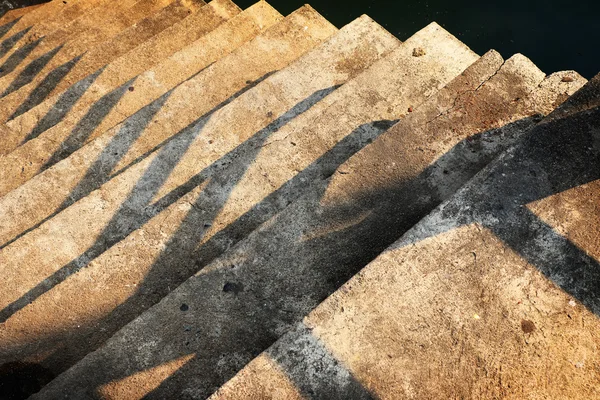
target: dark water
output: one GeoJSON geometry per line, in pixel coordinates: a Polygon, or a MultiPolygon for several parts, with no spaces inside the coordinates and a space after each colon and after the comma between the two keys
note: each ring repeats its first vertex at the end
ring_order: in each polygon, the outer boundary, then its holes
{"type": "MultiPolygon", "coordinates": [[[[501,1],[469,0],[410,0],[389,2],[383,1],[321,0],[271,0],[270,4],[286,15],[307,2],[339,28],[362,14],[366,13],[403,41],[433,20],[439,23],[480,55],[492,48],[498,51],[506,58],[515,53],[523,53],[547,73],[572,69],[589,78],[600,72],[600,0],[577,1],[507,0],[501,1]]],[[[254,0],[238,0],[239,7],[248,7],[254,0]]]]}
{"type": "MultiPolygon", "coordinates": [[[[474,0],[411,0],[388,2],[380,1],[324,0],[271,0],[270,4],[286,15],[308,2],[337,26],[341,27],[362,14],[366,13],[403,41],[433,20],[439,23],[481,55],[492,48],[498,51],[506,58],[517,52],[523,53],[547,73],[561,70],[574,69],[589,79],[600,71],[600,0],[573,1],[541,0],[512,0],[496,1],[474,0]]],[[[0,15],[9,7],[42,2],[39,0],[1,0],[0,5],[0,15]]],[[[240,7],[246,8],[257,0],[234,0],[240,7]]]]}

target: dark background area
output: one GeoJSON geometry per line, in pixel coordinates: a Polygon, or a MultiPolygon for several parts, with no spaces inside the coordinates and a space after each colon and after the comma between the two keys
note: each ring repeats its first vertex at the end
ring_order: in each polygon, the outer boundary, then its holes
{"type": "MultiPolygon", "coordinates": [[[[335,25],[341,27],[362,14],[367,14],[403,41],[432,21],[437,22],[481,55],[492,48],[498,51],[506,58],[516,53],[523,53],[547,73],[572,69],[589,78],[600,71],[600,0],[573,1],[541,0],[505,0],[501,1],[469,0],[409,0],[389,2],[382,1],[324,0],[270,0],[270,4],[286,15],[308,2],[335,25]]],[[[0,14],[10,5],[15,6],[43,2],[38,0],[2,0],[0,4],[0,14]]],[[[246,8],[257,0],[234,0],[240,7],[246,8]]]]}

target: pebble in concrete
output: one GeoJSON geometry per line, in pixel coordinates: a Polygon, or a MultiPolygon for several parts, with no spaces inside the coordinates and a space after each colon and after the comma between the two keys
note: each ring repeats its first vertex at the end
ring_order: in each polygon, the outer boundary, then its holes
{"type": "MultiPolygon", "coordinates": [[[[98,187],[109,179],[113,170],[131,162],[141,154],[151,151],[165,140],[255,81],[276,69],[283,68],[290,62],[331,35],[333,27],[308,9],[302,9],[291,15],[286,23],[277,25],[246,45],[234,51],[238,47],[275,21],[267,17],[273,11],[266,3],[259,3],[232,20],[146,73],[135,84],[139,92],[136,97],[125,97],[130,108],[143,107],[138,102],[145,97],[158,97],[161,91],[191,75],[197,75],[172,91],[166,100],[161,99],[144,108],[125,122],[106,132],[102,137],[86,146],[69,159],[28,182],[21,187],[1,198],[0,202],[7,212],[0,225],[1,247],[24,231],[31,228],[72,202],[69,198],[78,199],[98,187]],[[47,187],[64,188],[62,195],[52,196],[54,203],[50,203],[50,197],[43,201],[39,196],[30,196],[24,194],[41,183],[47,187]],[[296,41],[291,47],[282,47],[277,61],[264,52],[281,43],[282,36],[286,41],[296,36],[296,41]],[[197,74],[198,72],[231,51],[235,52],[197,74]],[[143,132],[146,139],[142,142],[138,141],[135,148],[128,150],[143,132]],[[256,60],[258,54],[266,60],[256,60]],[[148,120],[157,121],[149,124],[148,120]]],[[[23,147],[29,149],[51,149],[52,140],[44,136],[30,142],[23,147]]],[[[63,135],[59,125],[50,131],[63,135]]],[[[20,150],[9,157],[1,159],[8,160],[14,155],[19,156],[20,150]]],[[[8,167],[12,162],[2,163],[8,167]]],[[[8,178],[4,184],[10,184],[8,178]]]]}
{"type": "MultiPolygon", "coordinates": [[[[253,362],[241,374],[226,385],[215,399],[227,399],[234,393],[255,394],[270,386],[260,378],[265,369],[275,369],[265,377],[279,372],[297,389],[314,381],[313,390],[337,377],[330,372],[342,369],[374,397],[385,398],[414,396],[420,398],[475,397],[564,398],[585,399],[598,397],[598,374],[593,360],[598,359],[599,301],[598,209],[600,150],[598,140],[600,108],[587,102],[570,101],[526,134],[515,147],[502,155],[451,198],[409,231],[307,317],[300,328],[253,362]],[[313,342],[326,351],[328,361],[321,366],[311,356],[313,342]],[[313,371],[310,382],[303,380],[302,371],[313,371]],[[289,358],[295,361],[294,370],[285,367],[289,358]]],[[[581,100],[599,97],[599,76],[573,98],[581,100]]]]}
{"type": "MultiPolygon", "coordinates": [[[[397,40],[365,17],[342,31],[324,45],[312,51],[289,67],[267,79],[214,114],[222,117],[211,119],[220,123],[213,127],[214,134],[207,134],[202,140],[212,140],[223,134],[223,128],[235,123],[239,134],[248,135],[265,127],[296,104],[314,93],[338,85],[351,78],[397,45],[397,40]]],[[[220,64],[231,67],[245,65],[244,71],[260,72],[259,65],[266,63],[266,71],[272,71],[285,66],[286,60],[294,59],[335,32],[335,28],[308,7],[304,7],[287,20],[294,23],[281,23],[281,31],[275,27],[254,41],[252,45],[239,51],[244,56],[234,57],[216,63],[214,67],[220,64]]],[[[72,343],[68,348],[55,348],[57,342],[47,341],[47,351],[56,350],[61,359],[48,358],[47,365],[55,370],[63,369],[90,351],[90,347],[98,344],[134,315],[150,305],[152,300],[148,298],[142,301],[133,300],[120,308],[130,310],[118,316],[113,313],[102,332],[97,330],[93,338],[89,336],[86,340],[73,342],[65,337],[65,343],[72,343]],[[140,307],[139,311],[133,310],[140,307]]],[[[12,351],[27,352],[39,352],[44,346],[43,341],[36,340],[36,346],[6,346],[2,358],[7,359],[12,351]]],[[[29,340],[24,337],[20,339],[5,330],[0,335],[12,344],[25,343],[29,340]]],[[[135,284],[128,288],[121,286],[119,290],[123,301],[129,296],[137,297],[135,284]],[[131,292],[126,294],[121,288],[131,292]]],[[[163,246],[154,240],[168,239],[160,234],[151,239],[154,252],[163,246]]],[[[81,333],[88,328],[71,330],[69,335],[72,339],[81,338],[81,333]]],[[[8,319],[3,326],[10,331],[20,317],[8,319]]],[[[145,271],[131,271],[130,277],[141,281],[145,271]]],[[[223,80],[207,74],[206,81],[222,84],[223,80]]],[[[155,294],[168,289],[163,284],[161,290],[154,290],[155,294]]],[[[15,274],[25,278],[26,274],[14,270],[15,274]]],[[[50,328],[45,334],[59,333],[50,328]]],[[[8,246],[3,250],[2,257],[7,254],[8,246]]],[[[39,327],[48,325],[39,320],[39,327]]],[[[63,263],[55,258],[51,263],[63,263]]],[[[110,317],[108,312],[99,318],[110,317]]],[[[233,76],[230,69],[225,76],[233,76]]],[[[213,146],[212,151],[218,151],[218,146],[213,146]]],[[[44,275],[41,268],[36,270],[44,275]]],[[[151,257],[143,257],[147,262],[151,257]]],[[[179,210],[180,204],[174,207],[179,210]]]]}

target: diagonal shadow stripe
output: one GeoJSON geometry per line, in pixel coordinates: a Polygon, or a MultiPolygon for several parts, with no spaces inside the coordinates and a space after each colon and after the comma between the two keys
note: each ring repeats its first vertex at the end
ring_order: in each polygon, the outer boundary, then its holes
{"type": "MultiPolygon", "coordinates": [[[[4,40],[0,44],[0,58],[5,56],[16,44],[22,38],[30,31],[32,27],[27,27],[19,32],[4,40]]],[[[1,36],[7,33],[17,21],[16,20],[8,24],[3,25],[0,30],[2,32],[1,36]]]]}
{"type": "MultiPolygon", "coordinates": [[[[16,18],[16,19],[1,26],[0,27],[0,38],[1,38],[9,32],[15,24],[17,24],[22,17],[21,17],[16,18]]],[[[0,51],[0,57],[7,53],[2,53],[2,51],[0,51]]],[[[4,44],[0,44],[0,49],[2,49],[4,44]]]]}
{"type": "Polygon", "coordinates": [[[94,131],[111,111],[115,107],[131,85],[135,81],[136,77],[134,77],[109,93],[105,95],[93,105],[79,121],[69,135],[39,171],[41,172],[51,167],[57,163],[71,155],[85,144],[90,136],[94,131]]]}
{"type": "Polygon", "coordinates": [[[71,110],[76,103],[81,98],[94,82],[100,74],[104,71],[105,67],[102,67],[94,73],[90,75],[71,86],[64,92],[59,97],[52,107],[36,125],[21,144],[21,145],[37,137],[42,133],[62,121],[64,118],[71,110]]]}
{"type": "MultiPolygon", "coordinates": [[[[92,246],[73,261],[64,266],[33,288],[20,298],[0,311],[0,322],[4,322],[12,315],[87,265],[109,248],[122,240],[143,225],[162,210],[151,203],[151,201],[186,151],[189,146],[202,131],[212,114],[190,125],[180,133],[176,139],[169,142],[161,148],[153,161],[135,185],[127,199],[123,203],[92,246]]],[[[256,133],[263,137],[266,131],[270,135],[309,109],[326,95],[330,93],[333,89],[317,92],[295,106],[264,129],[256,133]]],[[[163,207],[169,206],[161,203],[163,207]]]]}
{"type": "Polygon", "coordinates": [[[80,61],[84,54],[82,54],[57,67],[48,74],[30,94],[26,100],[21,104],[9,118],[11,120],[28,111],[44,101],[48,96],[68,74],[76,64],[80,61]]]}
{"type": "MultiPolygon", "coordinates": [[[[5,61],[0,68],[0,77],[4,77],[13,71],[24,59],[28,57],[31,52],[43,41],[44,37],[43,36],[39,38],[26,44],[20,48],[16,49],[5,61]]],[[[4,41],[3,45],[9,40],[10,40],[23,33],[23,35],[28,32],[28,30],[32,28],[27,28],[27,29],[4,41]]],[[[10,46],[11,49],[14,46],[13,44],[6,44],[6,46],[10,46]]],[[[21,35],[14,41],[16,42],[23,36],[21,35]]],[[[1,50],[6,54],[10,49],[6,50],[7,51],[1,50]]]]}
{"type": "Polygon", "coordinates": [[[8,95],[33,81],[33,80],[62,48],[65,44],[62,44],[35,59],[23,69],[4,92],[0,96],[0,98],[8,95]]]}

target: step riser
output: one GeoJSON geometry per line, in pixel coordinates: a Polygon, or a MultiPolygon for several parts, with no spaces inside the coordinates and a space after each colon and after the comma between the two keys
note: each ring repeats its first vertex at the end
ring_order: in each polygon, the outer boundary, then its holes
{"type": "MultiPolygon", "coordinates": [[[[261,40],[254,41],[236,51],[222,62],[208,69],[176,89],[166,97],[145,108],[122,124],[107,132],[100,138],[75,154],[73,158],[42,174],[0,199],[0,210],[6,217],[0,224],[0,248],[25,231],[30,229],[106,182],[115,168],[160,145],[163,141],[248,85],[247,81],[254,81],[289,62],[332,34],[330,25],[321,24],[314,27],[315,32],[308,36],[301,35],[295,49],[283,53],[281,63],[276,64],[268,63],[255,65],[254,54],[264,54],[261,40]],[[41,203],[39,196],[27,196],[30,201],[14,203],[15,199],[30,191],[47,190],[41,187],[62,187],[66,189],[41,203]],[[128,148],[143,132],[148,139],[136,144],[137,154],[133,148],[127,157],[128,148]],[[156,121],[162,116],[168,119],[163,122],[147,124],[150,119],[156,121]],[[197,100],[206,97],[206,93],[214,94],[204,102],[197,100]],[[179,110],[178,118],[173,118],[175,110],[179,110]],[[195,110],[190,109],[189,104],[195,104],[195,110]],[[243,73],[237,72],[244,67],[243,73]],[[159,113],[161,106],[164,112],[159,113]]],[[[263,6],[242,13],[242,18],[224,25],[170,60],[133,82],[139,93],[158,96],[158,89],[167,89],[169,84],[177,83],[167,77],[182,78],[201,70],[261,32],[274,22],[262,17],[257,24],[257,13],[262,13],[263,6]],[[175,66],[193,57],[193,69],[188,62],[186,68],[178,71],[175,66]]],[[[45,137],[33,140],[23,147],[27,154],[38,153],[46,154],[52,142],[45,137]]],[[[265,33],[265,47],[296,25],[300,22],[292,18],[290,22],[265,33]]],[[[20,150],[16,153],[1,159],[1,163],[7,167],[21,157],[20,150]]],[[[142,96],[123,98],[132,108],[140,101],[142,96]]],[[[59,123],[52,132],[64,134],[59,123]]],[[[40,165],[47,162],[48,158],[41,160],[40,165]]],[[[119,107],[118,113],[125,107],[119,107]]]]}
{"type": "MultiPolygon", "coordinates": [[[[352,54],[355,39],[352,35],[346,38],[346,43],[337,44],[345,51],[341,51],[332,45],[322,48],[311,57],[300,60],[296,65],[295,69],[276,80],[270,79],[257,86],[251,91],[247,93],[246,100],[237,107],[242,110],[261,101],[279,103],[274,105],[280,108],[286,107],[287,103],[281,104],[284,100],[273,98],[272,92],[278,93],[286,84],[290,84],[301,75],[303,85],[298,87],[295,96],[299,96],[314,91],[316,85],[329,85],[344,82],[342,81],[352,74],[345,71],[335,71],[335,62],[345,59],[352,54]],[[322,76],[317,79],[311,80],[315,70],[319,71],[322,76]],[[249,95],[256,90],[259,90],[255,98],[249,95]],[[310,67],[309,71],[303,70],[310,67]]],[[[270,40],[262,40],[257,42],[244,57],[249,57],[245,63],[240,63],[243,59],[233,57],[229,61],[232,67],[238,67],[248,65],[248,70],[257,69],[257,63],[267,63],[263,68],[267,71],[284,67],[287,58],[296,58],[311,47],[321,42],[336,29],[319,16],[319,20],[313,20],[317,15],[308,10],[295,15],[300,23],[292,29],[283,30],[287,36],[275,36],[271,39],[272,45],[266,48],[270,40]],[[304,26],[310,26],[312,29],[304,30],[304,26]],[[309,33],[315,36],[309,39],[309,33]]],[[[169,289],[163,286],[149,298],[143,297],[132,302],[126,307],[122,307],[129,310],[118,317],[114,314],[106,322],[108,331],[94,333],[94,340],[102,341],[113,331],[119,328],[127,319],[123,321],[122,318],[129,318],[150,305],[153,297],[159,295],[154,301],[161,299],[159,292],[169,289]]],[[[54,348],[55,343],[48,343],[51,347],[47,351],[54,349],[64,358],[60,360],[53,360],[51,356],[47,363],[55,370],[64,369],[65,365],[59,363],[65,363],[65,352],[69,353],[69,357],[74,357],[70,362],[74,361],[89,351],[92,340],[88,337],[87,341],[77,341],[78,345],[74,345],[70,350],[54,348]]],[[[381,52],[387,47],[391,47],[391,43],[395,44],[396,40],[387,35],[382,40],[380,31],[376,34],[360,31],[367,37],[366,41],[370,36],[374,48],[379,48],[381,52]]],[[[41,351],[42,344],[38,341],[37,344],[28,349],[18,349],[14,347],[10,350],[6,347],[7,351],[3,354],[2,358],[9,357],[9,358],[18,357],[18,354],[8,355],[13,350],[24,352],[41,351]]],[[[355,62],[362,64],[368,64],[377,54],[368,53],[355,56],[355,62]]],[[[142,282],[143,278],[137,274],[144,271],[131,271],[130,277],[136,276],[138,283],[142,282]]],[[[126,301],[128,296],[135,295],[135,291],[128,293],[120,292],[121,300],[126,301]]],[[[9,319],[5,325],[9,327],[21,317],[9,319]]],[[[15,337],[6,332],[7,336],[3,338],[14,342],[15,337]]],[[[275,115],[267,117],[272,119],[279,115],[275,114],[281,112],[277,108],[273,108],[275,115]]],[[[96,262],[101,263],[110,262],[111,256],[101,262],[99,258],[96,262]]],[[[79,335],[77,331],[73,331],[69,335],[73,334],[74,341],[79,335]]],[[[206,81],[217,83],[223,81],[218,79],[211,79],[206,81]]],[[[97,316],[101,318],[107,317],[110,313],[106,309],[107,313],[97,316]]],[[[156,229],[156,224],[161,218],[156,218],[153,223],[153,228],[156,229]]],[[[151,251],[159,251],[160,244],[151,251]]],[[[265,119],[264,115],[259,123],[264,124],[265,119]]],[[[150,261],[148,256],[144,256],[145,261],[150,261]]],[[[291,102],[296,100],[292,98],[285,101],[291,102]]],[[[254,122],[252,119],[248,118],[249,122],[254,122]]],[[[255,129],[251,125],[248,129],[255,129]]],[[[135,285],[130,288],[135,290],[135,285]]],[[[26,342],[27,338],[21,337],[26,342]]],[[[6,265],[3,261],[0,265],[6,265]]],[[[237,99],[242,100],[243,96],[237,99]]],[[[163,241],[169,238],[162,238],[163,241]]],[[[234,105],[235,101],[229,105],[234,105]]],[[[181,280],[186,279],[181,276],[181,280]]],[[[25,353],[20,353],[22,357],[25,353]]],[[[336,43],[342,40],[338,39],[336,43]]],[[[161,238],[160,234],[157,238],[161,238]]]]}
{"type": "MultiPolygon", "coordinates": [[[[94,74],[75,84],[86,88],[84,93],[78,93],[72,85],[66,92],[73,92],[72,96],[64,92],[53,96],[27,112],[10,121],[7,125],[11,130],[3,135],[10,144],[6,143],[3,147],[5,152],[13,149],[17,146],[37,136],[66,118],[72,125],[62,124],[61,129],[72,129],[76,123],[93,105],[105,95],[140,74],[177,52],[187,47],[217,27],[221,22],[229,19],[241,11],[237,6],[230,1],[223,0],[211,1],[208,6],[187,17],[182,21],[166,29],[133,50],[103,68],[100,73],[94,74]],[[65,97],[73,103],[65,105],[65,97]]],[[[29,165],[28,161],[24,159],[22,165],[29,165]]],[[[66,83],[62,82],[59,86],[64,87],[66,83]]],[[[42,166],[32,167],[38,170],[42,166]]],[[[268,16],[265,22],[271,21],[268,16]]],[[[70,80],[66,76],[65,81],[70,80]]]]}

